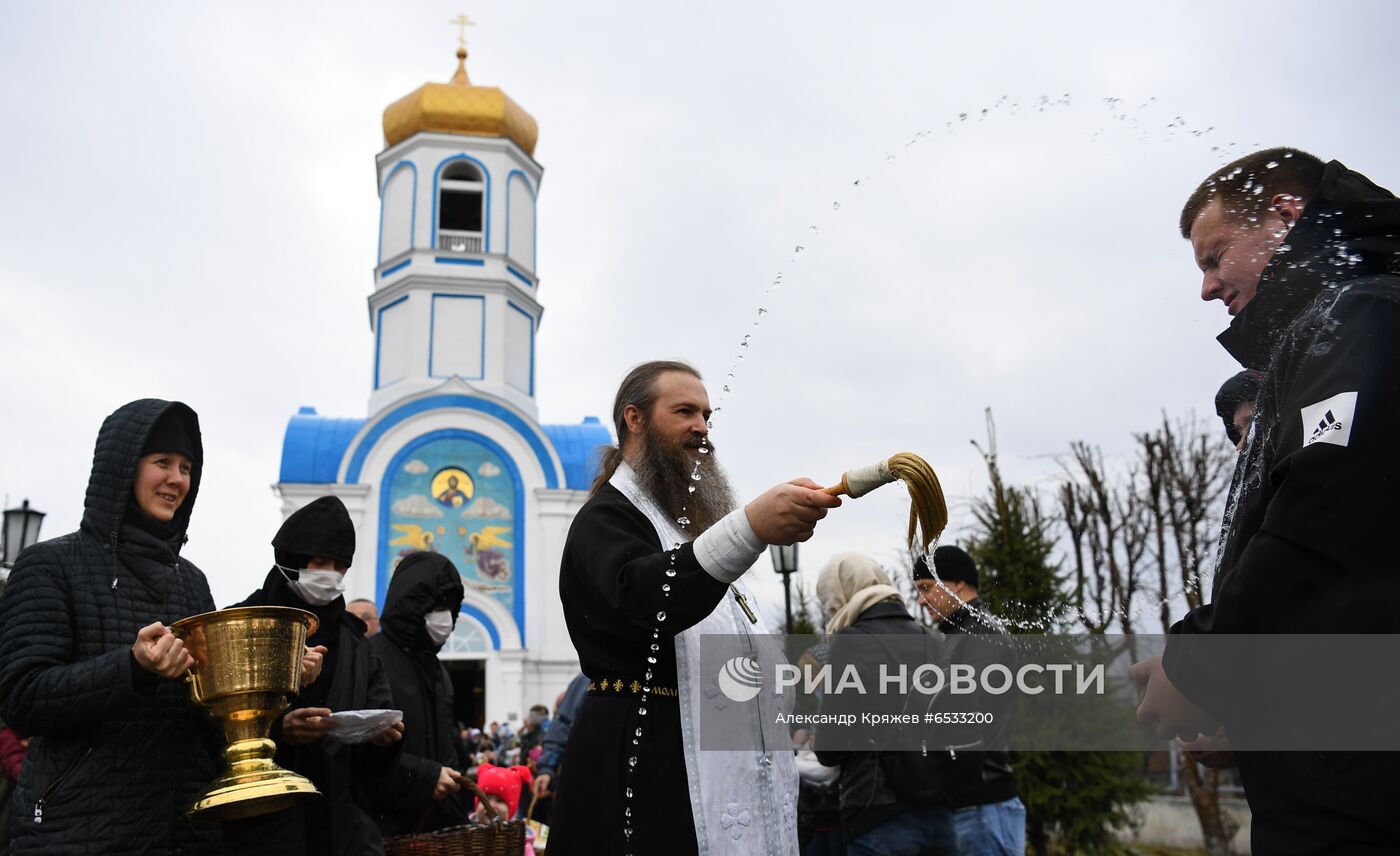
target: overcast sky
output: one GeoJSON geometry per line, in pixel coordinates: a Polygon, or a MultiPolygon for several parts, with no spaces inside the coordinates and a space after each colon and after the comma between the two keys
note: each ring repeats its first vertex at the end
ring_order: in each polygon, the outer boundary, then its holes
{"type": "MultiPolygon", "coordinates": [[[[711,386],[719,454],[743,495],[800,474],[828,483],[846,469],[909,449],[938,470],[953,507],[952,539],[969,524],[968,500],[985,490],[985,472],[970,440],[984,438],[984,407],[995,408],[1003,468],[1011,480],[1048,485],[1070,440],[1088,440],[1119,456],[1162,414],[1211,417],[1213,391],[1236,367],[1212,339],[1228,320],[1221,305],[1199,301],[1199,276],[1175,225],[1183,198],[1213,167],[1257,147],[1288,144],[1340,159],[1389,188],[1400,186],[1396,155],[1399,11],[1391,2],[1333,4],[1324,15],[1306,2],[1129,4],[875,3],[440,3],[4,3],[0,40],[0,398],[4,406],[0,493],[47,511],[47,538],[77,527],[96,432],[104,416],[133,397],[184,399],[201,414],[207,467],[186,554],[207,572],[220,605],[241,598],[262,580],[280,514],[273,494],[286,420],[302,404],[336,416],[365,416],[373,354],[364,300],[373,287],[378,211],[374,165],[384,107],[426,81],[446,82],[455,67],[453,15],[468,13],[471,80],[503,88],[540,122],[539,297],[547,308],[539,337],[537,388],[543,422],[605,417],[620,375],[642,359],[679,356],[700,366],[711,386]]],[[[801,554],[810,582],[825,557],[848,548],[892,558],[902,536],[908,500],[892,487],[834,512],[801,554]]],[[[766,560],[753,573],[774,582],[766,560]]]]}

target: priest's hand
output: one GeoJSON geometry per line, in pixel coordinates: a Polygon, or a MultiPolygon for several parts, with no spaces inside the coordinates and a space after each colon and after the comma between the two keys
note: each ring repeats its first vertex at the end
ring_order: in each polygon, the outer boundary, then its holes
{"type": "Polygon", "coordinates": [[[312,647],[306,647],[302,660],[301,675],[301,686],[305,687],[314,683],[319,676],[324,662],[324,656],[328,649],[322,645],[312,647]]]}
{"type": "Polygon", "coordinates": [[[301,745],[318,740],[335,728],[336,724],[325,719],[333,712],[326,708],[299,708],[288,712],[282,719],[282,737],[284,742],[290,745],[301,745]]]}
{"type": "Polygon", "coordinates": [[[1137,720],[1156,726],[1157,735],[1164,739],[1178,738],[1192,741],[1200,734],[1212,734],[1221,727],[1210,716],[1188,699],[1174,686],[1164,670],[1160,655],[1133,664],[1129,674],[1139,688],[1141,701],[1137,711],[1137,720]]]}
{"type": "Polygon", "coordinates": [[[806,478],[799,478],[772,488],[749,503],[745,508],[750,525],[760,540],[767,544],[788,545],[810,539],[817,522],[826,516],[827,510],[841,506],[841,499],[822,492],[820,485],[806,478]]]}
{"type": "Polygon", "coordinates": [[[404,729],[404,724],[402,720],[397,720],[373,737],[371,741],[373,745],[381,747],[386,747],[402,740],[404,729]]]}
{"type": "Polygon", "coordinates": [[[174,679],[185,673],[194,663],[193,657],[185,650],[183,641],[178,638],[161,622],[155,622],[140,629],[131,650],[138,664],[142,669],[165,678],[174,679]]]}
{"type": "Polygon", "coordinates": [[[449,767],[443,766],[440,772],[439,778],[432,795],[432,799],[441,800],[449,794],[459,791],[466,776],[449,767]]]}

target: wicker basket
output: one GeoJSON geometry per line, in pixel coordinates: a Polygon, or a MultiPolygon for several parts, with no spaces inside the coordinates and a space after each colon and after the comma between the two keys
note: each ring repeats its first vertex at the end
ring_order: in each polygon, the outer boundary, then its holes
{"type": "Polygon", "coordinates": [[[457,826],[433,832],[390,837],[384,841],[386,856],[520,856],[524,853],[525,835],[525,821],[517,820],[488,826],[457,826]]]}
{"type": "Polygon", "coordinates": [[[428,833],[417,833],[386,838],[384,842],[386,856],[520,856],[524,853],[526,825],[524,820],[502,820],[491,805],[485,794],[474,781],[466,779],[465,786],[475,794],[495,817],[495,822],[486,826],[456,826],[428,833]]]}

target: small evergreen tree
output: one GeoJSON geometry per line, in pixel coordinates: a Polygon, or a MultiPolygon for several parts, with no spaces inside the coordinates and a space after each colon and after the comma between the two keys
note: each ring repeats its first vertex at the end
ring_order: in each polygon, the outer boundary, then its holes
{"type": "Polygon", "coordinates": [[[813,634],[820,634],[824,629],[817,623],[820,618],[819,611],[814,608],[815,597],[809,595],[807,587],[802,576],[798,573],[792,583],[797,590],[793,621],[793,631],[794,635],[813,634]]]}
{"type": "MultiPolygon", "coordinates": [[[[1029,491],[1004,485],[997,467],[994,436],[987,451],[981,450],[988,469],[990,484],[988,496],[973,503],[973,516],[977,523],[977,533],[967,546],[967,552],[978,565],[980,579],[979,594],[987,609],[1006,623],[1012,632],[1043,632],[1053,628],[1065,610],[1066,601],[1058,568],[1052,559],[1056,544],[1051,530],[1053,522],[1042,515],[1037,498],[1029,491]]],[[[989,433],[993,430],[989,411],[988,415],[989,433]]]]}
{"type": "MultiPolygon", "coordinates": [[[[1027,810],[1027,839],[1030,852],[1045,856],[1054,851],[1072,853],[1108,853],[1120,850],[1112,830],[1132,823],[1132,807],[1152,792],[1143,772],[1141,754],[1128,752],[1062,752],[1028,751],[1012,753],[1018,789],[1027,810]]],[[[977,529],[966,548],[980,568],[979,594],[987,609],[1007,622],[1014,633],[1043,633],[1061,624],[1068,600],[1054,554],[1053,520],[1043,516],[1033,492],[1004,484],[997,466],[994,422],[987,410],[988,446],[982,453],[989,471],[989,492],[972,506],[977,529]]]]}

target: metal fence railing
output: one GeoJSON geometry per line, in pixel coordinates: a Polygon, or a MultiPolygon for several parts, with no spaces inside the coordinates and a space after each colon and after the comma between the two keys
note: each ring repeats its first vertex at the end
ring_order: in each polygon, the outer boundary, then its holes
{"type": "Polygon", "coordinates": [[[483,248],[483,236],[479,233],[454,232],[445,230],[441,230],[438,237],[437,250],[458,253],[481,253],[483,248]]]}

